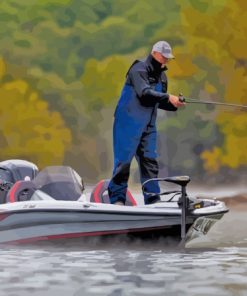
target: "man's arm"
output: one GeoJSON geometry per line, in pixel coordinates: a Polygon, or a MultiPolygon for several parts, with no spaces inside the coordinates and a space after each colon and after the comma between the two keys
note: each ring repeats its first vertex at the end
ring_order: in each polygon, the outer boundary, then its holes
{"type": "Polygon", "coordinates": [[[128,74],[132,84],[140,100],[144,105],[149,106],[154,106],[158,102],[161,106],[169,103],[173,105],[176,108],[185,104],[179,102],[179,98],[176,96],[167,93],[159,92],[153,90],[148,79],[148,74],[145,68],[140,65],[140,63],[136,63],[130,70],[128,74]]]}
{"type": "MultiPolygon", "coordinates": [[[[176,107],[169,101],[167,102],[160,102],[158,108],[166,111],[177,111],[177,107],[176,107]]],[[[162,91],[162,92],[167,93],[168,85],[167,77],[165,73],[163,71],[161,74],[162,91]]]]}
{"type": "Polygon", "coordinates": [[[166,111],[177,111],[177,107],[176,107],[170,102],[160,102],[158,108],[166,111]]]}

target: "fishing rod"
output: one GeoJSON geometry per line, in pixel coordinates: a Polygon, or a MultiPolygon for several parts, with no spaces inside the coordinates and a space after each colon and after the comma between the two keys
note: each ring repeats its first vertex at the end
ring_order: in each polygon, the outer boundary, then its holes
{"type": "Polygon", "coordinates": [[[185,103],[191,103],[202,104],[213,105],[217,105],[231,107],[240,108],[244,110],[247,110],[247,105],[236,104],[228,103],[217,102],[209,101],[205,101],[197,100],[189,98],[185,98],[182,94],[179,94],[179,101],[185,103]]]}

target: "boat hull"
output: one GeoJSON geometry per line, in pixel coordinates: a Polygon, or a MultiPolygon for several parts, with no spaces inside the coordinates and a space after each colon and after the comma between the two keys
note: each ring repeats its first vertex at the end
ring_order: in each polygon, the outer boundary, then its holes
{"type": "MultiPolygon", "coordinates": [[[[0,243],[31,243],[37,241],[46,240],[68,239],[82,237],[95,237],[126,234],[137,237],[148,238],[161,237],[168,236],[179,237],[181,230],[180,226],[181,222],[181,213],[179,209],[149,208],[120,207],[116,209],[116,206],[109,205],[108,207],[95,206],[87,206],[78,208],[78,204],[71,207],[66,209],[63,202],[56,208],[45,206],[40,203],[24,203],[18,203],[19,207],[9,210],[0,212],[0,243]]],[[[187,216],[187,230],[197,220],[200,216],[192,214],[187,216]]],[[[211,214],[203,214],[209,219],[211,214]]],[[[192,236],[195,237],[195,232],[192,236]]]]}

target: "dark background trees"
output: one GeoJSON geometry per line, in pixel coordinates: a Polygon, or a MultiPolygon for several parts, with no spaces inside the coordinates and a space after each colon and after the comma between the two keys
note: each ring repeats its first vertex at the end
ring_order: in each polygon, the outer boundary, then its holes
{"type": "MultiPolygon", "coordinates": [[[[115,1],[103,0],[48,0],[44,1],[22,0],[13,0],[0,2],[0,121],[1,125],[0,138],[0,158],[24,158],[36,162],[39,167],[55,164],[71,165],[87,180],[94,181],[100,177],[110,177],[112,164],[112,144],[111,131],[114,111],[128,67],[134,59],[146,57],[155,41],[164,39],[172,43],[176,59],[169,64],[169,92],[174,93],[184,92],[184,96],[247,104],[246,44],[247,36],[246,16],[247,4],[242,0],[212,1],[119,0],[115,1]]],[[[188,105],[185,109],[173,114],[159,112],[159,146],[161,169],[162,174],[188,174],[197,180],[210,176],[219,176],[226,181],[229,176],[239,178],[239,172],[246,172],[247,120],[245,112],[223,108],[214,108],[196,105],[188,105]]]]}

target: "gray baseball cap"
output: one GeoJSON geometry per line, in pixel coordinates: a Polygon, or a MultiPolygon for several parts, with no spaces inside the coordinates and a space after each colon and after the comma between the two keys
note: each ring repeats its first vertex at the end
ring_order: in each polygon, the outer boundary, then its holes
{"type": "Polygon", "coordinates": [[[168,42],[164,41],[159,41],[153,45],[152,51],[155,51],[160,53],[165,57],[169,59],[173,59],[174,57],[173,53],[172,55],[172,50],[170,44],[168,42]]]}

